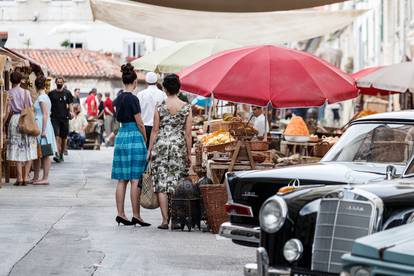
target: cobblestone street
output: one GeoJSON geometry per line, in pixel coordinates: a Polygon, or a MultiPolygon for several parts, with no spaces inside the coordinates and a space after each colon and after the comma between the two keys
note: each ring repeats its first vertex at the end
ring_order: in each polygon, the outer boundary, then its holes
{"type": "MultiPolygon", "coordinates": [[[[4,185],[0,190],[0,275],[134,275],[242,275],[243,264],[254,260],[254,249],[233,245],[231,241],[218,238],[214,235],[200,232],[162,231],[155,228],[160,222],[159,210],[142,210],[142,217],[154,225],[148,228],[117,226],[114,219],[116,214],[114,196],[115,184],[110,179],[112,151],[104,148],[100,151],[71,151],[64,164],[54,164],[51,171],[50,186],[37,186],[15,187],[10,184],[4,185]]],[[[131,216],[130,206],[127,192],[127,214],[131,216]]]]}

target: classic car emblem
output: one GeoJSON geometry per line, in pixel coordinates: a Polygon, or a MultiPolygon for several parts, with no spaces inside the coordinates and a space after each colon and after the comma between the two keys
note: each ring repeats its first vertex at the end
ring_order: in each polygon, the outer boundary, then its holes
{"type": "Polygon", "coordinates": [[[296,179],[292,179],[289,183],[288,186],[290,186],[297,187],[297,188],[301,186],[300,181],[297,177],[296,179]]]}
{"type": "Polygon", "coordinates": [[[364,210],[364,208],[360,206],[358,206],[350,205],[346,207],[346,210],[352,211],[363,212],[364,210]]]}

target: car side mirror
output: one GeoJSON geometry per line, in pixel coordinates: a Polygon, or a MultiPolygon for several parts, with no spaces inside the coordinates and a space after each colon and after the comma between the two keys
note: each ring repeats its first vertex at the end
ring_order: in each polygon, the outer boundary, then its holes
{"type": "Polygon", "coordinates": [[[391,180],[397,177],[397,173],[395,172],[397,172],[396,167],[392,165],[388,165],[386,168],[385,179],[387,180],[391,180]]]}

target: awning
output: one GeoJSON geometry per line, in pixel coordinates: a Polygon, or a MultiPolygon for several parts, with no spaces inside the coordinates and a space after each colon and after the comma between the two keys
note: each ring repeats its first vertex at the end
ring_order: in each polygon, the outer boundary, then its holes
{"type": "Polygon", "coordinates": [[[325,5],[339,2],[343,2],[346,0],[207,0],[209,1],[203,0],[132,0],[138,2],[160,6],[182,9],[205,11],[222,12],[255,12],[278,11],[286,10],[301,9],[325,5]]]}
{"type": "Polygon", "coordinates": [[[359,16],[366,10],[323,11],[309,10],[254,13],[233,13],[205,12],[167,8],[130,1],[110,0],[90,0],[95,20],[100,20],[124,29],[173,41],[179,41],[212,38],[221,38],[245,45],[262,44],[271,44],[298,41],[313,38],[331,33],[348,25],[359,16]]]}
{"type": "Polygon", "coordinates": [[[25,56],[10,49],[4,47],[0,47],[0,54],[10,57],[12,66],[15,67],[31,67],[33,71],[42,71],[45,76],[49,75],[48,74],[48,70],[46,65],[39,63],[33,59],[29,57],[25,56]]]}

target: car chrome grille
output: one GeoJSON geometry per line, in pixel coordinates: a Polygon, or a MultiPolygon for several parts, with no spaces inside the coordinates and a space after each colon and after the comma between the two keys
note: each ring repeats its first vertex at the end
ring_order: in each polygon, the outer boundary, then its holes
{"type": "Polygon", "coordinates": [[[346,200],[328,198],[321,201],[316,224],[312,260],[312,270],[333,273],[341,273],[342,265],[341,259],[342,255],[351,251],[353,243],[356,239],[372,233],[374,225],[375,213],[374,205],[369,201],[346,200]]]}

